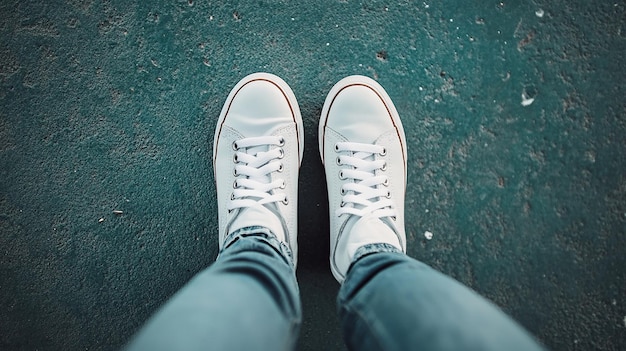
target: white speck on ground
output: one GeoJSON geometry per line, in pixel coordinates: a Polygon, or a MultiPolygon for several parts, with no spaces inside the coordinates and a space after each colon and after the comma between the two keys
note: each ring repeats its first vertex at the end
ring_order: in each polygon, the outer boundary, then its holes
{"type": "Polygon", "coordinates": [[[521,105],[525,107],[531,105],[534,101],[536,99],[532,98],[530,98],[525,94],[527,93],[523,92],[521,97],[522,97],[521,105]]]}
{"type": "Polygon", "coordinates": [[[540,9],[538,9],[535,13],[537,17],[541,18],[543,17],[545,13],[544,10],[540,9]]]}
{"type": "Polygon", "coordinates": [[[102,223],[105,219],[104,218],[100,218],[98,221],[98,223],[102,223]]]}
{"type": "MultiPolygon", "coordinates": [[[[429,231],[425,231],[424,235],[427,240],[431,240],[433,236],[433,233],[429,231]]],[[[626,321],[626,316],[625,319],[626,321]]]]}

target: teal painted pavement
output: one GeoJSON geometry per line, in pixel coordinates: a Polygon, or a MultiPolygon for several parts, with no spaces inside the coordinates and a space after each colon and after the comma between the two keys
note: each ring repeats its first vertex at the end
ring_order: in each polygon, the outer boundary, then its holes
{"type": "Polygon", "coordinates": [[[298,97],[306,129],[306,147],[300,181],[299,235],[300,253],[298,273],[305,315],[299,345],[300,350],[342,349],[334,303],[338,286],[328,270],[328,218],[323,171],[317,151],[317,124],[325,96],[335,82],[346,75],[362,74],[375,78],[387,89],[402,116],[409,144],[409,172],[406,207],[409,254],[467,284],[502,307],[553,350],[626,350],[626,106],[625,102],[626,4],[622,1],[330,1],[308,2],[278,1],[67,1],[2,1],[0,9],[0,346],[4,350],[117,350],[165,300],[217,257],[217,216],[210,152],[214,126],[229,89],[246,74],[265,70],[285,78],[298,97]]]}

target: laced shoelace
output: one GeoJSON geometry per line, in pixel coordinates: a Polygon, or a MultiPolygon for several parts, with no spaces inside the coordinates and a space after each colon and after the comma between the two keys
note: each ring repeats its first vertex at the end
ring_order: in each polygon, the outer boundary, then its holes
{"type": "Polygon", "coordinates": [[[285,180],[280,178],[271,180],[271,172],[283,172],[283,163],[279,160],[284,157],[283,147],[285,143],[284,138],[277,136],[264,136],[240,139],[232,143],[235,151],[233,160],[235,164],[234,171],[236,178],[233,185],[234,189],[227,207],[229,212],[235,209],[280,202],[288,204],[287,195],[279,190],[285,188],[285,180]]]}
{"type": "Polygon", "coordinates": [[[377,170],[385,171],[387,165],[383,159],[375,160],[376,154],[383,156],[387,153],[383,146],[350,142],[338,142],[335,146],[335,150],[338,155],[336,161],[338,165],[342,167],[339,173],[340,180],[350,180],[344,183],[341,188],[342,201],[340,206],[336,211],[336,215],[349,214],[360,216],[371,214],[379,218],[384,217],[389,217],[396,220],[396,213],[389,189],[388,191],[389,178],[377,170]]]}

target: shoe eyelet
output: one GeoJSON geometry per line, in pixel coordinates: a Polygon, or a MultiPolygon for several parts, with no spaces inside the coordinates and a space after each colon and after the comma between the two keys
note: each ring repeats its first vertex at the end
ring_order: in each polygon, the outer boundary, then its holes
{"type": "Polygon", "coordinates": [[[339,147],[337,143],[336,143],[334,147],[335,147],[335,151],[338,152],[339,152],[339,147]]]}
{"type": "Polygon", "coordinates": [[[236,168],[233,169],[233,174],[235,177],[239,176],[239,175],[236,168]]]}
{"type": "Polygon", "coordinates": [[[232,213],[233,211],[233,209],[228,209],[228,211],[227,209],[228,213],[232,213]]]}
{"type": "Polygon", "coordinates": [[[281,189],[285,189],[286,187],[286,182],[283,180],[282,184],[280,186],[281,189]]]}
{"type": "Polygon", "coordinates": [[[391,197],[391,192],[389,191],[387,191],[386,198],[390,199],[391,197]]]}
{"type": "Polygon", "coordinates": [[[284,137],[280,137],[278,145],[279,146],[281,147],[285,145],[285,141],[284,137]]]}
{"type": "Polygon", "coordinates": [[[280,150],[280,153],[278,157],[280,159],[284,158],[284,151],[281,147],[279,150],[280,150]]]}
{"type": "Polygon", "coordinates": [[[288,205],[289,203],[289,201],[287,197],[285,196],[283,200],[282,199],[282,203],[285,205],[288,205]]]}
{"type": "Polygon", "coordinates": [[[231,197],[230,198],[231,200],[235,200],[235,198],[234,193],[231,193],[231,197]]]}
{"type": "Polygon", "coordinates": [[[387,150],[386,148],[382,148],[384,149],[378,154],[381,156],[385,156],[387,154],[387,150]]]}
{"type": "Polygon", "coordinates": [[[237,141],[235,141],[232,143],[232,147],[234,151],[238,151],[239,147],[238,146],[237,141]]]}
{"type": "Polygon", "coordinates": [[[396,216],[391,216],[392,220],[395,221],[397,220],[396,216]]]}
{"type": "Polygon", "coordinates": [[[344,175],[343,170],[339,171],[339,179],[341,180],[345,180],[346,178],[344,175]]]}
{"type": "Polygon", "coordinates": [[[236,179],[233,183],[233,187],[234,189],[238,189],[239,188],[237,180],[236,179]]]}
{"type": "Polygon", "coordinates": [[[341,201],[340,206],[341,207],[345,207],[346,203],[343,201],[341,201]]]}
{"type": "Polygon", "coordinates": [[[346,190],[343,188],[341,188],[340,191],[341,195],[345,195],[346,194],[346,190]]]}
{"type": "Polygon", "coordinates": [[[279,172],[283,172],[284,168],[283,164],[281,162],[277,171],[279,172]]]}
{"type": "Polygon", "coordinates": [[[389,180],[390,179],[386,178],[383,183],[383,184],[385,187],[389,186],[389,180]]]}
{"type": "Polygon", "coordinates": [[[386,171],[387,167],[387,163],[385,162],[381,168],[382,171],[386,171]]]}
{"type": "Polygon", "coordinates": [[[235,153],[233,157],[233,161],[235,164],[239,163],[238,159],[238,155],[236,154],[235,153]]]}
{"type": "Polygon", "coordinates": [[[337,157],[336,159],[336,163],[339,167],[340,165],[341,167],[342,163],[339,157],[337,157]]]}

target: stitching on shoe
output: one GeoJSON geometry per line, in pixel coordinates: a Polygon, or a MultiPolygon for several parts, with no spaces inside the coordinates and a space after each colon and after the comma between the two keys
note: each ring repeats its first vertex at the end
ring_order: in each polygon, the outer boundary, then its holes
{"type": "MultiPolygon", "coordinates": [[[[219,130],[217,136],[217,141],[215,147],[217,149],[219,145],[219,141],[223,126],[226,120],[226,116],[227,116],[230,110],[231,106],[237,95],[244,87],[253,82],[260,81],[265,81],[273,85],[278,88],[281,93],[284,97],[287,102],[292,115],[292,119],[296,127],[296,137],[298,140],[298,154],[299,156],[300,149],[298,133],[298,124],[296,120],[296,115],[293,108],[292,104],[287,95],[282,88],[278,84],[271,80],[264,78],[256,78],[249,81],[242,85],[233,95],[232,99],[228,103],[228,107],[224,115],[224,118],[222,122],[219,127],[219,130]]],[[[215,160],[214,158],[213,163],[215,169],[215,160]]]]}
{"type": "MultiPolygon", "coordinates": [[[[328,116],[336,99],[341,92],[346,89],[350,87],[358,86],[362,86],[367,88],[374,92],[379,98],[385,107],[395,129],[398,137],[402,142],[402,138],[399,129],[394,120],[390,109],[386,103],[383,97],[379,94],[377,90],[370,86],[365,83],[353,83],[343,87],[334,95],[332,99],[325,117],[324,125],[323,129],[324,135],[322,138],[323,145],[322,146],[322,150],[326,149],[325,148],[325,131],[327,127],[328,121],[328,116]]],[[[404,152],[404,149],[402,149],[403,159],[406,164],[407,158],[404,152]]]]}

